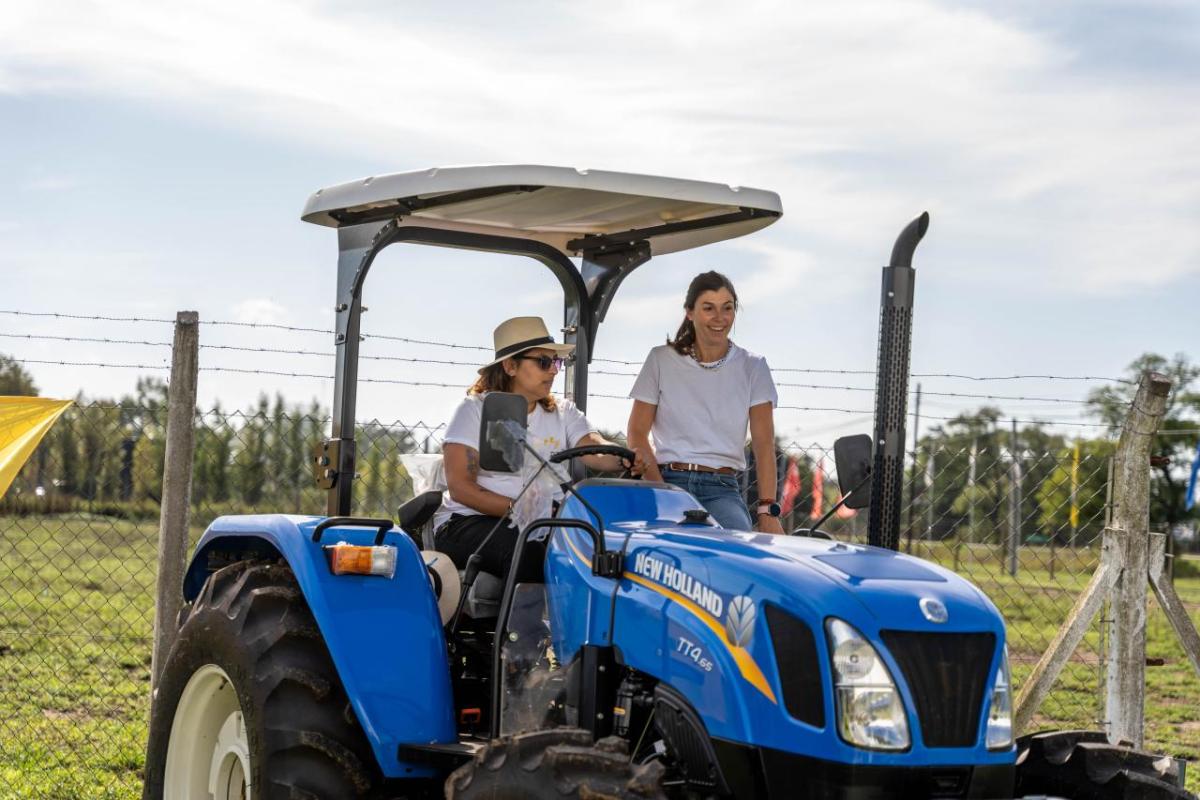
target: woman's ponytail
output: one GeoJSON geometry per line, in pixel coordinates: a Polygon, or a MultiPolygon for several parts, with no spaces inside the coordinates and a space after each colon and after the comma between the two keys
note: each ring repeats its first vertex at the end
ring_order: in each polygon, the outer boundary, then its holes
{"type": "Polygon", "coordinates": [[[690,353],[695,341],[695,328],[693,322],[689,319],[685,317],[678,329],[673,339],[668,338],[667,343],[682,355],[686,355],[690,353]]]}

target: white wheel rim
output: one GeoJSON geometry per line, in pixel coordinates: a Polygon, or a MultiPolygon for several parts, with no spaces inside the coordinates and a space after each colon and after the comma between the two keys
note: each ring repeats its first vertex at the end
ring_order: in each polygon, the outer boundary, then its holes
{"type": "Polygon", "coordinates": [[[211,664],[200,668],[192,675],[182,693],[172,723],[167,753],[164,780],[164,800],[251,800],[250,782],[251,768],[248,739],[243,715],[233,686],[227,675],[220,667],[211,664]]]}

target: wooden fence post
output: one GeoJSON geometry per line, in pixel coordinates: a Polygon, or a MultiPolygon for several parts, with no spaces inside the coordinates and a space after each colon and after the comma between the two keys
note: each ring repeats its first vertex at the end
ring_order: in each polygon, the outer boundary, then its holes
{"type": "Polygon", "coordinates": [[[1113,512],[1114,526],[1127,532],[1113,555],[1122,568],[1111,590],[1111,634],[1107,666],[1106,703],[1109,739],[1113,742],[1130,742],[1139,749],[1143,745],[1147,607],[1149,546],[1150,456],[1153,441],[1164,412],[1172,382],[1164,375],[1148,372],[1143,375],[1120,436],[1114,461],[1113,512]]]}
{"type": "Polygon", "coordinates": [[[189,534],[190,496],[193,470],[194,432],[198,367],[198,312],[181,310],[176,317],[168,399],[168,410],[158,553],[157,592],[154,622],[154,640],[151,669],[153,693],[157,688],[162,668],[176,635],[178,616],[182,606],[182,585],[189,534]]]}
{"type": "MultiPolygon", "coordinates": [[[[1109,741],[1124,741],[1142,747],[1144,728],[1146,593],[1152,581],[1164,607],[1181,606],[1167,582],[1160,579],[1163,544],[1157,541],[1153,559],[1150,555],[1149,514],[1149,455],[1154,436],[1163,415],[1171,383],[1167,376],[1146,372],[1125,421],[1115,458],[1109,461],[1109,489],[1111,493],[1111,527],[1105,528],[1100,564],[1055,637],[1023,685],[1014,705],[1014,732],[1025,732],[1045,697],[1107,596],[1112,614],[1109,656],[1105,673],[1109,741]]],[[[1170,618],[1189,653],[1200,650],[1200,638],[1193,627],[1177,615],[1170,618]]],[[[1200,655],[1192,660],[1200,671],[1200,655]]]]}
{"type": "Polygon", "coordinates": [[[1077,599],[1065,622],[1045,651],[1031,674],[1026,678],[1016,699],[1014,710],[1014,733],[1026,733],[1035,713],[1065,665],[1078,646],[1120,571],[1115,555],[1121,548],[1123,541],[1128,538],[1125,531],[1106,529],[1103,536],[1100,564],[1085,589],[1077,599]]]}
{"type": "Polygon", "coordinates": [[[1169,534],[1155,534],[1150,535],[1149,577],[1160,606],[1172,625],[1186,654],[1196,671],[1200,676],[1200,633],[1190,618],[1182,601],[1176,593],[1172,580],[1163,567],[1166,556],[1166,546],[1169,534]]]}

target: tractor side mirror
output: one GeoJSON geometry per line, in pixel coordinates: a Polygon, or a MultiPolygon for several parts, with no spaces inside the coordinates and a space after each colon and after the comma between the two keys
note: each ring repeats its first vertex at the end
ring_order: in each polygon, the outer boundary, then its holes
{"type": "Polygon", "coordinates": [[[834,444],[834,453],[839,487],[845,499],[845,506],[854,509],[859,509],[869,506],[871,497],[871,475],[873,468],[872,439],[869,435],[862,434],[838,438],[834,444]]]}
{"type": "Polygon", "coordinates": [[[499,472],[518,472],[523,468],[527,420],[527,400],[518,394],[498,392],[490,392],[484,397],[479,441],[480,467],[485,470],[499,472]]]}

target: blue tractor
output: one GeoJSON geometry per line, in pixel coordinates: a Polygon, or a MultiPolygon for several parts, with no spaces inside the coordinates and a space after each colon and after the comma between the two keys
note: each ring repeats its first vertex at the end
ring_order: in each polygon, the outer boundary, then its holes
{"type": "MultiPolygon", "coordinates": [[[[329,497],[325,516],[226,516],[214,521],[197,545],[182,588],[186,606],[153,699],[144,794],[149,800],[449,797],[1006,798],[1033,794],[1073,797],[1184,797],[1175,766],[1084,733],[1042,734],[1014,742],[1004,620],[981,590],[944,568],[888,549],[833,541],[816,530],[782,537],[721,529],[690,494],[665,484],[570,474],[562,506],[521,530],[514,561],[544,557],[542,584],[446,567],[427,525],[441,494],[421,494],[400,509],[399,522],[351,517],[358,345],[363,283],[376,255],[389,244],[408,242],[528,256],[548,266],[564,289],[564,339],[577,347],[566,373],[566,391],[582,409],[598,329],[622,280],[650,258],[750,233],[781,217],[780,199],[772,192],[692,181],[537,166],[444,168],[370,178],[320,191],[310,198],[302,219],[338,229],[336,376],[332,434],[313,456],[314,474],[329,497]]],[[[895,434],[878,433],[838,441],[838,472],[852,504],[871,501],[873,525],[897,511],[895,434]]],[[[526,470],[521,440],[524,412],[498,394],[487,398],[482,432],[484,468],[526,470]]],[[[881,337],[880,372],[906,383],[908,316],[881,337]],[[886,337],[902,341],[904,353],[883,357],[886,337]]],[[[922,216],[898,241],[899,262],[908,260],[928,221],[922,216]]],[[[564,468],[585,451],[579,447],[553,456],[564,468]]]]}

